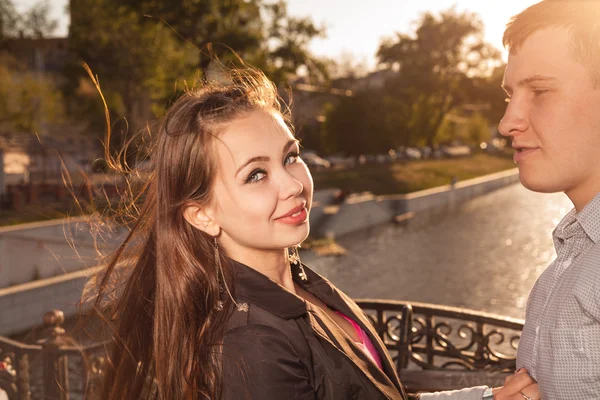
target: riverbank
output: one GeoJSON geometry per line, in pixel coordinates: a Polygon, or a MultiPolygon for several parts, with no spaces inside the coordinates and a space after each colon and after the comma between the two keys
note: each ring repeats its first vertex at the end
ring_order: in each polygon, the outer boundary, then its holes
{"type": "Polygon", "coordinates": [[[333,188],[339,189],[347,193],[369,192],[378,195],[405,194],[419,191],[491,174],[509,169],[513,169],[515,165],[511,158],[504,156],[496,156],[483,153],[478,153],[468,157],[449,159],[440,159],[401,161],[387,164],[370,164],[338,170],[325,170],[313,173],[315,188],[322,190],[333,188]]]}

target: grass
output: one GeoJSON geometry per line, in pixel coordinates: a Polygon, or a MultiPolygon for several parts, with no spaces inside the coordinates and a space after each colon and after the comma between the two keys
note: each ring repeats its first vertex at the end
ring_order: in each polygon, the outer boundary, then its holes
{"type": "Polygon", "coordinates": [[[444,185],[451,184],[453,177],[459,181],[473,178],[513,168],[515,164],[509,158],[479,153],[469,157],[457,159],[425,160],[379,165],[367,165],[341,170],[328,170],[312,173],[316,190],[331,188],[336,188],[349,192],[361,192],[368,191],[377,195],[407,193],[444,185]]]}

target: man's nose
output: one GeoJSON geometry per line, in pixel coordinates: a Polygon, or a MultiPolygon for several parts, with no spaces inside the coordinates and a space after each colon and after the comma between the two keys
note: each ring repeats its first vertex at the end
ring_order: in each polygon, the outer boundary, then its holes
{"type": "Polygon", "coordinates": [[[507,106],[505,113],[499,124],[498,129],[503,136],[513,136],[518,133],[527,130],[529,124],[526,109],[516,101],[511,101],[507,106]]]}

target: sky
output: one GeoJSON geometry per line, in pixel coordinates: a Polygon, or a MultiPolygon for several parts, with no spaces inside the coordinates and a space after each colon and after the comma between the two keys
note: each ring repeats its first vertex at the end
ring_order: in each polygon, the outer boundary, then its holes
{"type": "MultiPolygon", "coordinates": [[[[315,23],[326,26],[327,37],[323,39],[317,38],[311,44],[311,49],[315,55],[333,58],[348,55],[357,61],[365,64],[370,70],[376,66],[375,54],[382,38],[393,37],[396,32],[409,33],[413,32],[415,27],[414,21],[425,11],[437,12],[455,6],[460,11],[467,10],[480,14],[485,26],[485,40],[502,50],[502,36],[506,22],[514,15],[540,0],[366,0],[288,0],[289,14],[297,16],[310,16],[315,23]]],[[[67,35],[69,20],[64,8],[69,0],[49,0],[52,8],[52,17],[59,21],[59,28],[56,33],[57,37],[67,35]]],[[[39,0],[12,0],[18,10],[23,12],[39,0]]],[[[502,56],[507,56],[505,51],[502,56]]]]}

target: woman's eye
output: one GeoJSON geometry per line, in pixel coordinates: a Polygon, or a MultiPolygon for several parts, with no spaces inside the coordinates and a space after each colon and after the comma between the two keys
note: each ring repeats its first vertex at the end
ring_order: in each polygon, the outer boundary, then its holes
{"type": "Polygon", "coordinates": [[[284,165],[288,165],[297,162],[299,155],[298,153],[292,153],[288,154],[284,162],[284,165]]]}
{"type": "Polygon", "coordinates": [[[264,179],[267,175],[265,171],[263,170],[258,169],[253,171],[252,171],[247,178],[245,182],[246,183],[255,183],[260,181],[264,179]]]}

